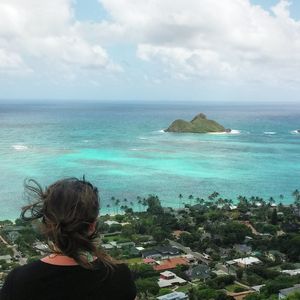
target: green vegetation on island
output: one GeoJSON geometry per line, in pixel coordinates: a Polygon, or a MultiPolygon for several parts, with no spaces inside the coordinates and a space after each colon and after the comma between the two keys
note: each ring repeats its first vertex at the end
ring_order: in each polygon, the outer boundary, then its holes
{"type": "Polygon", "coordinates": [[[189,122],[181,119],[179,119],[174,121],[165,131],[166,132],[171,132],[192,133],[204,133],[225,132],[230,132],[231,130],[224,127],[218,123],[216,121],[207,119],[206,115],[202,113],[201,113],[197,115],[189,122]]]}

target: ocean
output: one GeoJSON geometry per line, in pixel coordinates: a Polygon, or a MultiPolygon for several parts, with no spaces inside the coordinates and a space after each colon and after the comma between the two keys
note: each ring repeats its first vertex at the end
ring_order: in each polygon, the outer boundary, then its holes
{"type": "Polygon", "coordinates": [[[295,189],[300,188],[300,136],[295,130],[300,128],[300,106],[258,105],[216,105],[184,103],[84,103],[0,104],[0,219],[13,219],[19,216],[21,207],[27,203],[23,193],[23,179],[34,178],[44,186],[60,178],[69,177],[84,177],[99,188],[101,200],[102,213],[114,211],[111,197],[119,198],[124,205],[132,202],[135,209],[139,209],[137,197],[145,197],[150,194],[158,195],[164,205],[178,207],[179,203],[178,195],[183,194],[183,200],[189,203],[188,196],[205,197],[217,190],[221,196],[235,200],[239,195],[250,196],[274,197],[278,202],[280,194],[284,195],[282,202],[290,204],[293,200],[291,194],[295,189]],[[179,118],[189,120],[202,111],[210,118],[233,130],[231,134],[184,134],[166,133],[162,131],[174,120],[179,118]]]}

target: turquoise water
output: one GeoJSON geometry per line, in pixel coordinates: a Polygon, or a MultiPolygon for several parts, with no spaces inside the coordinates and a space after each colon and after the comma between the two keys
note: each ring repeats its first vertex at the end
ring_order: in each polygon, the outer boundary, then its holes
{"type": "Polygon", "coordinates": [[[197,104],[126,104],[122,103],[106,104],[89,104],[0,104],[0,218],[14,218],[19,215],[20,207],[26,203],[23,196],[23,182],[25,178],[35,178],[45,186],[62,177],[81,176],[85,173],[86,178],[98,186],[100,190],[103,210],[106,210],[112,196],[122,199],[126,198],[137,206],[136,196],[146,197],[149,193],[157,194],[166,205],[177,206],[179,192],[187,198],[191,193],[196,197],[204,197],[216,190],[225,197],[235,198],[241,194],[247,196],[256,195],[278,199],[281,193],[285,196],[283,201],[287,203],[291,201],[291,192],[300,186],[300,135],[291,131],[300,128],[300,107],[258,106],[212,106],[197,104]],[[228,128],[235,129],[234,134],[212,135],[182,134],[166,133],[162,132],[174,119],[181,118],[189,120],[202,111],[228,128]]]}

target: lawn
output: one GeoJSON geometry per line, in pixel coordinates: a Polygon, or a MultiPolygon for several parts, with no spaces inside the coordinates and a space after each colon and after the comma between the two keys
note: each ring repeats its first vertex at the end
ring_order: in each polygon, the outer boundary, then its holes
{"type": "Polygon", "coordinates": [[[135,258],[127,259],[126,262],[127,264],[131,264],[142,263],[142,258],[138,257],[139,258],[135,258]]]}
{"type": "Polygon", "coordinates": [[[188,284],[181,286],[176,289],[176,292],[180,292],[187,293],[192,286],[193,286],[192,284],[188,283],[188,284]]]}
{"type": "Polygon", "coordinates": [[[116,241],[129,240],[127,239],[126,239],[119,234],[117,235],[106,236],[102,239],[109,241],[108,242],[116,241]]]}
{"type": "Polygon", "coordinates": [[[240,285],[236,284],[233,284],[226,286],[226,290],[230,292],[236,292],[236,288],[237,288],[241,289],[240,292],[241,290],[242,292],[242,288],[245,292],[247,289],[240,285]]]}

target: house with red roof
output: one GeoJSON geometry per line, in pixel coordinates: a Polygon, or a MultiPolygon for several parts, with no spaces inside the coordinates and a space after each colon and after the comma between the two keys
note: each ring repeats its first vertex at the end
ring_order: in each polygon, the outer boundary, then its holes
{"type": "Polygon", "coordinates": [[[154,270],[159,271],[163,271],[168,270],[175,269],[177,265],[189,265],[189,263],[187,259],[183,257],[173,257],[175,258],[171,258],[164,260],[162,260],[159,264],[154,266],[154,270]]]}

